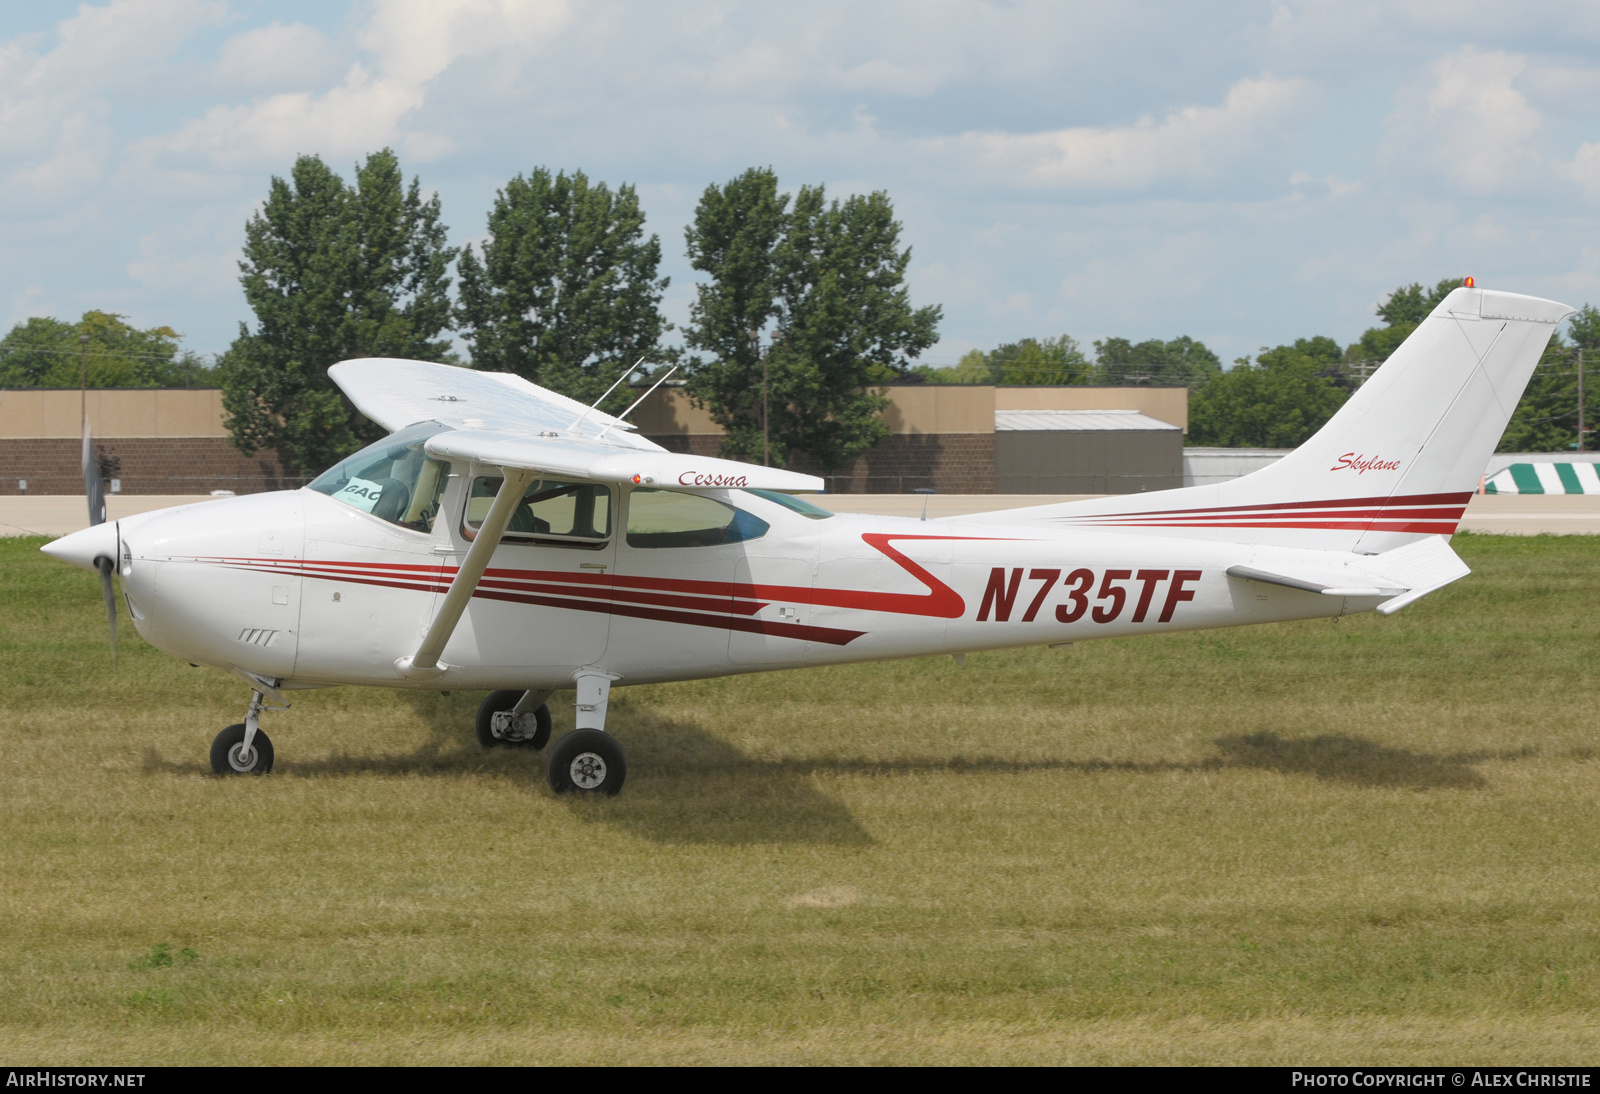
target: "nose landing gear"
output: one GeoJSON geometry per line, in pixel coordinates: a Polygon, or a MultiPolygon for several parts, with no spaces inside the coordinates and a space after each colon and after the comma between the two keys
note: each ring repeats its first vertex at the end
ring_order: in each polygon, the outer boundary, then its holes
{"type": "Polygon", "coordinates": [[[273,746],[265,733],[258,728],[262,710],[285,710],[290,705],[277,690],[279,681],[236,669],[236,673],[245,679],[254,689],[244,722],[228,726],[217,735],[211,746],[209,758],[213,772],[219,775],[260,775],[271,772],[274,760],[273,746]],[[270,697],[275,705],[267,706],[265,700],[270,697]]]}
{"type": "Polygon", "coordinates": [[[274,760],[273,746],[266,734],[257,730],[249,747],[245,745],[246,723],[238,723],[227,727],[218,734],[210,748],[210,761],[213,772],[220,775],[260,775],[271,772],[274,760]]]}

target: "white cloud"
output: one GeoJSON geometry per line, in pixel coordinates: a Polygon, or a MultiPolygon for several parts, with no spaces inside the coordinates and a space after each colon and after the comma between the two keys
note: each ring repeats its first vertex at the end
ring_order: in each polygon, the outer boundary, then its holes
{"type": "Polygon", "coordinates": [[[0,170],[10,199],[32,208],[77,196],[100,182],[115,153],[116,139],[108,120],[113,95],[119,100],[159,98],[173,78],[164,67],[187,35],[224,17],[224,5],[206,0],[117,0],[103,7],[80,6],[77,14],[55,26],[55,45],[43,50],[49,36],[34,34],[0,43],[0,170]]]}
{"type": "Polygon", "coordinates": [[[325,85],[337,77],[346,65],[338,49],[321,31],[300,23],[284,24],[275,22],[231,37],[220,46],[213,68],[217,85],[233,90],[281,92],[290,89],[308,89],[325,85]]]}
{"type": "Polygon", "coordinates": [[[142,155],[196,157],[223,168],[278,164],[302,152],[349,158],[391,144],[415,159],[430,160],[454,148],[449,135],[408,129],[402,123],[423,105],[431,85],[453,64],[493,53],[530,54],[562,31],[572,17],[566,0],[378,0],[358,37],[373,62],[352,64],[339,85],[321,93],[297,90],[272,94],[245,105],[217,105],[169,135],[143,142],[142,155]]]}
{"type": "Polygon", "coordinates": [[[1452,189],[1476,196],[1520,188],[1532,180],[1541,160],[1534,144],[1544,120],[1514,83],[1528,65],[1525,56],[1503,52],[1481,52],[1470,45],[1432,65],[1424,85],[1401,94],[1399,108],[1390,116],[1386,156],[1401,173],[1419,172],[1440,178],[1452,189]]]}
{"type": "Polygon", "coordinates": [[[974,153],[986,164],[1028,185],[1084,189],[1143,188],[1162,182],[1212,179],[1277,136],[1306,100],[1312,88],[1304,79],[1263,76],[1236,81],[1220,106],[1189,106],[1173,111],[1159,122],[1146,117],[1133,126],[1068,128],[1034,134],[970,133],[960,138],[956,149],[974,153]]]}
{"type": "Polygon", "coordinates": [[[1572,161],[1562,166],[1561,173],[1575,182],[1591,197],[1600,197],[1600,143],[1583,143],[1578,149],[1572,161]]]}

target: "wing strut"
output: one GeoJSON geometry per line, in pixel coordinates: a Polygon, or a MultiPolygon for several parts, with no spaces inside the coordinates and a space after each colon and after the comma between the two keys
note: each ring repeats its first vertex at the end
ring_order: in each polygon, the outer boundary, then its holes
{"type": "Polygon", "coordinates": [[[439,657],[457,625],[524,493],[538,473],[530,469],[502,468],[502,483],[480,528],[416,653],[396,660],[396,668],[408,678],[430,678],[440,676],[446,669],[439,665],[439,657]]]}

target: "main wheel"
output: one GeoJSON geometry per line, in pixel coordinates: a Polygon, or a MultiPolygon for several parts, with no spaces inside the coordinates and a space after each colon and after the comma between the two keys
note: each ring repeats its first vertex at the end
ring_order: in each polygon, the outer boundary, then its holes
{"type": "Polygon", "coordinates": [[[547,779],[552,790],[558,793],[600,794],[615,795],[620,791],[626,776],[626,766],[623,752],[616,740],[604,731],[593,729],[578,729],[564,735],[550,751],[547,762],[547,779]]]}
{"type": "Polygon", "coordinates": [[[269,773],[273,767],[274,753],[272,744],[266,734],[258,729],[253,739],[250,753],[244,754],[243,749],[246,726],[242,722],[227,727],[219,733],[212,743],[210,751],[210,761],[213,772],[220,775],[259,775],[269,773]]]}
{"type": "Polygon", "coordinates": [[[547,705],[542,705],[534,712],[536,728],[531,737],[506,737],[497,735],[494,731],[492,721],[494,713],[511,712],[525,693],[521,690],[498,690],[493,692],[481,703],[476,716],[476,732],[479,743],[483,748],[506,747],[525,747],[537,750],[543,748],[551,736],[552,720],[547,705]]]}

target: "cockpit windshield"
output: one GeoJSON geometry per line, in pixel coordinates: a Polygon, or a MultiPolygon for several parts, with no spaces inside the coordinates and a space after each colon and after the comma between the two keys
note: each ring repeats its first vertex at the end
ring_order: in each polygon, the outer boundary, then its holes
{"type": "Polygon", "coordinates": [[[432,421],[415,424],[363,449],[328,470],[310,483],[308,487],[381,519],[419,531],[431,531],[448,471],[448,464],[428,458],[422,448],[427,439],[444,430],[444,426],[432,421]]]}

